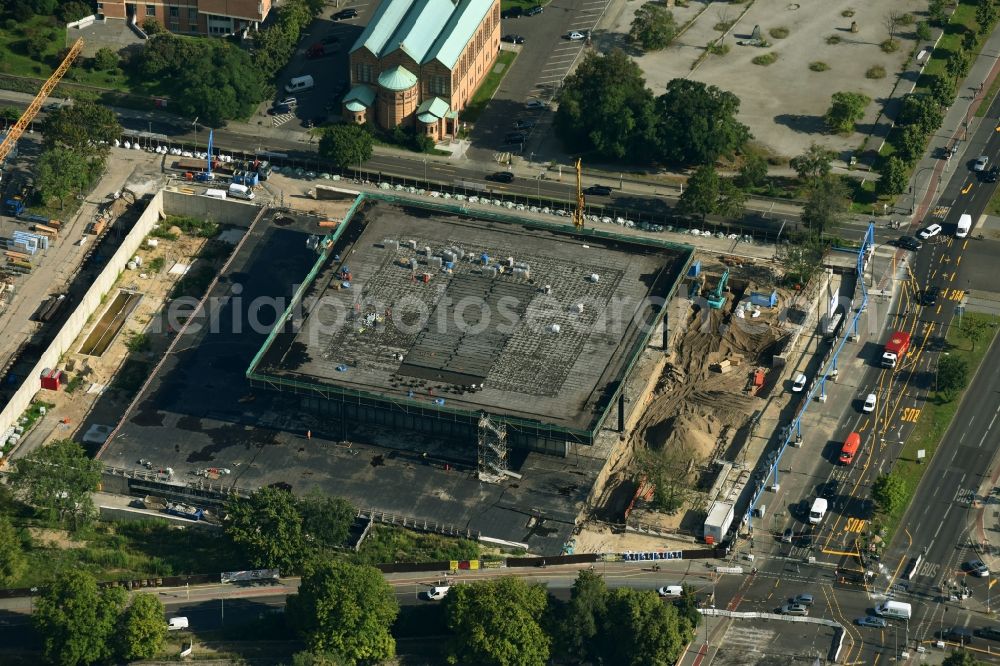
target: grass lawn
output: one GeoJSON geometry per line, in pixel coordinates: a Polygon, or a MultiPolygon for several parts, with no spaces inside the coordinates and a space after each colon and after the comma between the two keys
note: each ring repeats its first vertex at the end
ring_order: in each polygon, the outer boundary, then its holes
{"type": "Polygon", "coordinates": [[[505,11],[514,7],[520,7],[525,10],[537,5],[546,6],[549,2],[546,0],[502,0],[501,6],[501,10],[505,11]]]}
{"type": "Polygon", "coordinates": [[[499,55],[493,68],[474,95],[468,106],[459,114],[462,121],[475,122],[481,114],[493,96],[517,55],[515,51],[502,50],[499,55]]]}
{"type": "MultiPolygon", "coordinates": [[[[978,27],[976,20],[976,9],[978,3],[974,0],[963,0],[955,10],[950,21],[944,29],[944,33],[917,82],[917,92],[925,92],[936,76],[942,75],[946,76],[946,61],[951,54],[961,49],[964,33],[968,30],[975,31],[978,27]]],[[[981,46],[982,38],[980,38],[974,51],[973,58],[977,57],[981,46]]]]}
{"type": "Polygon", "coordinates": [[[481,552],[478,544],[472,541],[375,524],[362,544],[360,549],[353,559],[358,564],[371,564],[405,562],[425,562],[478,559],[481,552]]]}
{"type": "Polygon", "coordinates": [[[1000,188],[994,192],[988,204],[986,211],[988,214],[995,215],[1000,215],[1000,188]]]}
{"type": "MultiPolygon", "coordinates": [[[[883,523],[886,528],[886,541],[890,542],[902,516],[912,499],[920,480],[955,414],[965,391],[947,403],[940,399],[929,399],[920,411],[913,430],[906,443],[891,473],[900,475],[905,482],[907,498],[898,511],[884,517],[883,523]],[[916,462],[917,450],[926,450],[926,459],[921,465],[916,462]]],[[[970,378],[977,370],[996,333],[996,328],[1000,322],[1000,317],[968,312],[963,317],[980,319],[992,323],[993,327],[984,340],[977,343],[973,351],[971,343],[960,333],[957,319],[949,329],[947,336],[947,353],[965,359],[968,363],[970,378]]]]}

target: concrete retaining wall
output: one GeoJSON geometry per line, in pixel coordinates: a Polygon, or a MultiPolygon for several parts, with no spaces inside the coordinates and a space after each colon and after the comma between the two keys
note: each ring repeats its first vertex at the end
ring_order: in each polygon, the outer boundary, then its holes
{"type": "Polygon", "coordinates": [[[163,209],[167,211],[172,215],[187,216],[242,228],[248,228],[256,216],[259,208],[255,203],[229,199],[217,199],[198,194],[191,194],[173,189],[166,189],[162,191],[163,197],[163,209]]]}
{"type": "Polygon", "coordinates": [[[158,192],[151,200],[133,228],[96,278],[82,299],[33,368],[26,376],[23,383],[0,413],[0,432],[4,432],[15,423],[20,416],[30,405],[35,395],[40,389],[40,377],[43,369],[58,367],[63,354],[68,351],[83,330],[91,316],[100,308],[104,297],[114,285],[127,263],[134,255],[153,226],[159,219],[163,204],[162,192],[158,192]]]}

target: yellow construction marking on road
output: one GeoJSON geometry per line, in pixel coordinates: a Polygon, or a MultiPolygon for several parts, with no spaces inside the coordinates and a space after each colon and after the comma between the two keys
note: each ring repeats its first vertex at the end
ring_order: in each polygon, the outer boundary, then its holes
{"type": "Polygon", "coordinates": [[[929,276],[929,279],[933,279],[936,275],[937,271],[937,269],[933,269],[935,270],[932,270],[929,276]]]}
{"type": "MultiPolygon", "coordinates": [[[[877,666],[877,664],[881,655],[881,652],[877,652],[875,656],[875,660],[873,662],[873,666],[877,666]]],[[[884,631],[880,632],[883,636],[884,638],[884,631]]]]}
{"type": "MultiPolygon", "coordinates": [[[[845,663],[849,663],[849,657],[853,652],[856,645],[855,636],[856,631],[848,620],[844,616],[837,600],[835,592],[828,586],[820,587],[827,600],[829,608],[833,611],[835,616],[839,616],[842,621],[843,630],[850,641],[850,646],[843,658],[845,663]]],[[[861,639],[860,632],[857,632],[857,639],[861,639]]]]}
{"type": "MultiPolygon", "coordinates": [[[[959,266],[962,258],[962,256],[958,256],[956,259],[956,267],[959,266]]],[[[963,244],[963,248],[964,250],[964,246],[963,244]]]]}
{"type": "MultiPolygon", "coordinates": [[[[908,556],[904,553],[901,557],[899,563],[892,576],[887,586],[887,589],[892,587],[908,556]]],[[[904,532],[908,539],[907,551],[912,545],[912,537],[906,528],[904,526],[904,532]]]]}
{"type": "Polygon", "coordinates": [[[967,239],[963,242],[962,249],[965,250],[966,248],[968,243],[968,239],[967,239]]]}
{"type": "Polygon", "coordinates": [[[844,532],[861,533],[867,524],[867,520],[854,517],[848,519],[844,532]]]}
{"type": "Polygon", "coordinates": [[[968,194],[971,190],[973,186],[974,183],[970,183],[961,191],[963,195],[968,194]]]}
{"type": "Polygon", "coordinates": [[[951,300],[956,301],[961,301],[964,297],[966,293],[964,290],[956,289],[952,289],[950,296],[951,300]]]}
{"type": "Polygon", "coordinates": [[[949,280],[953,282],[956,276],[957,272],[958,271],[953,271],[949,280]]]}
{"type": "Polygon", "coordinates": [[[914,423],[919,419],[920,412],[921,414],[921,409],[908,407],[904,408],[900,417],[900,421],[914,423]]]}
{"type": "MultiPolygon", "coordinates": [[[[898,391],[896,402],[891,403],[891,412],[886,419],[886,425],[882,431],[883,436],[888,431],[893,417],[900,409],[902,400],[906,397],[909,382],[916,373],[909,372],[904,382],[902,389],[898,391]]],[[[912,369],[916,369],[923,351],[924,347],[931,336],[935,324],[925,324],[923,338],[919,347],[906,358],[912,362],[908,364],[912,369]]],[[[915,334],[911,327],[911,337],[915,334]]]]}
{"type": "Polygon", "coordinates": [[[941,305],[939,304],[936,309],[936,314],[940,314],[941,312],[941,305]]]}
{"type": "Polygon", "coordinates": [[[989,588],[992,588],[998,581],[998,579],[994,579],[991,579],[988,585],[989,588]]]}
{"type": "Polygon", "coordinates": [[[820,550],[823,554],[843,556],[853,557],[857,555],[856,551],[849,552],[847,551],[842,551],[833,549],[829,549],[824,547],[820,550]]]}
{"type": "Polygon", "coordinates": [[[859,434],[864,432],[866,430],[870,423],[870,419],[866,419],[861,425],[858,429],[857,431],[859,434]]]}

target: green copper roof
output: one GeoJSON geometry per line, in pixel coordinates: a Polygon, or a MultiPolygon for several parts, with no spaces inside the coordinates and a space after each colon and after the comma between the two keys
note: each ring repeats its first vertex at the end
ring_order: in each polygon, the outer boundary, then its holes
{"type": "Polygon", "coordinates": [[[444,117],[448,112],[450,108],[447,102],[440,98],[434,97],[423,102],[417,109],[418,118],[423,122],[428,123],[434,122],[444,117]]]}
{"type": "Polygon", "coordinates": [[[380,86],[392,91],[404,91],[416,85],[417,81],[417,77],[402,66],[398,65],[388,70],[384,71],[379,75],[378,82],[380,86]]]}

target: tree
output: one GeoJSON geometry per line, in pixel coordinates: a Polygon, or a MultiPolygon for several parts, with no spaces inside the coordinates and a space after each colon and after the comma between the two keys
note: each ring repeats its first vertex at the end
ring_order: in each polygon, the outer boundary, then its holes
{"type": "Polygon", "coordinates": [[[607,596],[606,611],[602,619],[601,633],[598,642],[598,651],[605,663],[627,666],[670,666],[677,661],[685,644],[694,638],[688,621],[681,621],[676,608],[671,604],[664,604],[652,590],[639,590],[628,588],[620,588],[611,591],[607,596]]]}
{"type": "Polygon", "coordinates": [[[938,75],[933,77],[930,87],[930,94],[938,103],[941,107],[946,108],[951,106],[954,102],[956,96],[955,87],[953,83],[945,77],[938,75]]]}
{"type": "Polygon", "coordinates": [[[907,165],[899,158],[892,156],[887,159],[882,161],[880,167],[880,177],[877,183],[877,192],[882,195],[894,196],[902,193],[907,188],[908,174],[907,165]]]}
{"type": "Polygon", "coordinates": [[[390,630],[399,610],[392,588],[375,567],[357,565],[341,560],[323,559],[311,562],[302,578],[298,593],[288,598],[287,611],[291,626],[295,626],[313,652],[331,652],[343,657],[346,662],[379,662],[390,659],[395,655],[395,642],[390,630]]]}
{"type": "Polygon", "coordinates": [[[26,563],[20,537],[7,516],[0,514],[0,584],[8,585],[18,578],[24,570],[26,563]]]}
{"type": "Polygon", "coordinates": [[[978,26],[977,32],[981,35],[985,35],[991,32],[997,21],[998,15],[998,9],[992,0],[980,1],[976,11],[976,19],[978,26]]]}
{"type": "Polygon", "coordinates": [[[744,147],[751,137],[749,128],[737,120],[741,100],[732,93],[690,79],[673,79],[667,85],[665,93],[656,100],[655,115],[659,120],[657,131],[659,151],[667,161],[677,164],[698,165],[714,163],[720,156],[730,156],[744,147]]]}
{"type": "Polygon", "coordinates": [[[575,659],[579,661],[593,661],[596,657],[594,642],[599,630],[599,623],[605,612],[607,589],[603,577],[590,570],[580,570],[571,590],[571,598],[562,613],[556,617],[551,632],[554,637],[553,652],[564,659],[575,659]]]}
{"type": "Polygon", "coordinates": [[[359,167],[361,163],[371,159],[373,152],[373,140],[371,134],[363,127],[358,125],[341,123],[325,129],[319,143],[319,152],[321,156],[330,160],[340,167],[359,167]]]}
{"type": "Polygon", "coordinates": [[[139,593],[132,599],[132,603],[121,616],[117,633],[120,644],[120,655],[127,660],[137,660],[150,659],[162,649],[166,638],[166,624],[164,620],[164,606],[153,593],[139,593]]]}
{"type": "Polygon", "coordinates": [[[822,265],[824,246],[818,238],[812,237],[801,243],[793,243],[778,245],[779,257],[779,262],[784,268],[785,278],[790,285],[805,285],[818,273],[822,265]]]}
{"type": "Polygon", "coordinates": [[[272,487],[262,487],[246,498],[236,497],[228,503],[225,530],[236,545],[242,549],[253,566],[259,568],[277,568],[286,572],[297,570],[304,553],[304,543],[302,533],[302,518],[297,508],[295,498],[289,491],[272,487]]]}
{"type": "Polygon", "coordinates": [[[967,386],[969,373],[967,361],[963,358],[950,355],[941,355],[938,359],[935,381],[937,390],[944,394],[947,399],[952,399],[956,394],[967,386]]]}
{"type": "Polygon", "coordinates": [[[978,317],[966,316],[961,319],[959,330],[963,337],[970,341],[972,348],[975,352],[976,344],[984,338],[990,329],[989,322],[978,317]]]}
{"type": "Polygon", "coordinates": [[[720,181],[718,198],[716,202],[715,212],[724,218],[733,220],[741,218],[745,211],[746,193],[742,190],[730,179],[724,179],[720,181]]]}
{"type": "Polygon", "coordinates": [[[620,50],[616,49],[604,55],[589,51],[576,70],[566,78],[559,96],[559,106],[554,119],[556,134],[565,145],[579,151],[591,151],[601,158],[637,162],[647,161],[655,155],[654,137],[653,98],[637,64],[620,50]]]}
{"type": "Polygon", "coordinates": [[[916,35],[918,40],[923,41],[931,40],[932,34],[929,22],[925,21],[919,21],[916,26],[916,35]]]}
{"type": "Polygon", "coordinates": [[[763,156],[756,153],[751,153],[746,155],[743,163],[740,168],[737,182],[740,187],[744,189],[752,188],[760,185],[766,181],[768,170],[768,165],[767,161],[763,156]]]}
{"type": "Polygon", "coordinates": [[[677,27],[672,13],[663,7],[652,2],[646,2],[636,12],[628,36],[630,42],[639,44],[645,51],[654,51],[663,49],[670,45],[676,35],[677,27]]]}
{"type": "Polygon", "coordinates": [[[74,527],[91,518],[95,512],[90,493],[96,490],[101,477],[101,464],[87,457],[81,445],[69,439],[62,439],[37,449],[14,462],[15,467],[9,478],[12,487],[31,504],[61,521],[72,519],[74,527]]]}
{"type": "Polygon", "coordinates": [[[703,222],[707,216],[715,211],[720,188],[718,175],[712,165],[704,165],[699,167],[689,179],[679,199],[676,210],[683,215],[699,215],[703,222]]]}
{"type": "Polygon", "coordinates": [[[848,192],[846,186],[838,177],[829,174],[815,181],[809,189],[806,203],[801,217],[804,224],[815,232],[817,237],[822,237],[828,229],[840,222],[848,210],[848,192]]]}
{"type": "Polygon", "coordinates": [[[869,97],[861,93],[843,92],[833,93],[831,105],[824,117],[824,121],[833,132],[844,134],[848,134],[854,131],[855,124],[864,117],[865,110],[871,101],[869,97]]]}
{"type": "Polygon", "coordinates": [[[64,106],[47,116],[42,127],[43,143],[46,148],[62,147],[88,158],[97,155],[102,156],[107,154],[113,141],[121,136],[123,130],[112,109],[82,99],[69,106],[64,106]]]}
{"type": "Polygon", "coordinates": [[[68,149],[61,147],[57,147],[44,151],[39,158],[36,168],[36,186],[42,198],[46,201],[53,199],[58,199],[60,203],[60,209],[64,207],[66,197],[83,191],[91,181],[92,172],[90,165],[84,157],[68,149]]]}
{"type": "Polygon", "coordinates": [[[878,475],[872,487],[872,497],[879,511],[884,514],[893,514],[905,504],[907,490],[905,480],[896,473],[878,475]]]}
{"type": "Polygon", "coordinates": [[[637,455],[637,466],[641,472],[654,486],[653,504],[657,510],[670,514],[675,514],[698,495],[687,469],[693,453],[682,446],[667,447],[649,448],[637,455]]]}
{"type": "Polygon", "coordinates": [[[70,0],[60,5],[58,12],[61,20],[66,23],[74,22],[87,16],[93,13],[89,5],[78,0],[70,0]]]}
{"type": "Polygon", "coordinates": [[[104,47],[97,51],[93,59],[94,69],[103,70],[112,70],[118,67],[119,60],[119,56],[112,48],[104,47]]]}
{"type": "Polygon", "coordinates": [[[16,107],[8,106],[0,107],[0,120],[4,121],[4,123],[14,123],[21,117],[22,111],[16,107]]]}
{"type": "Polygon", "coordinates": [[[971,59],[969,53],[965,49],[952,52],[945,64],[945,68],[947,73],[952,80],[954,82],[965,77],[971,66],[971,59]]]}
{"type": "Polygon", "coordinates": [[[887,31],[888,35],[888,40],[893,40],[902,15],[900,12],[894,11],[889,11],[884,17],[883,24],[887,31]]]}
{"type": "Polygon", "coordinates": [[[812,143],[804,154],[792,158],[790,165],[796,172],[799,178],[808,182],[814,182],[825,177],[830,173],[832,166],[832,160],[837,156],[835,152],[815,143],[812,143]]]}
{"type": "Polygon", "coordinates": [[[142,29],[148,36],[163,35],[168,33],[156,17],[152,16],[147,16],[142,23],[142,29]]]}
{"type": "Polygon", "coordinates": [[[893,136],[893,143],[897,150],[897,155],[900,160],[907,164],[913,165],[919,160],[925,149],[927,135],[924,132],[919,125],[902,125],[899,129],[893,136]]]}
{"type": "Polygon", "coordinates": [[[335,653],[331,652],[301,651],[293,655],[291,666],[350,666],[348,661],[335,653]]]}
{"type": "Polygon", "coordinates": [[[897,118],[897,124],[918,126],[924,134],[929,134],[937,130],[942,124],[944,115],[940,105],[931,95],[919,94],[906,94],[903,99],[903,103],[897,118]]]}
{"type": "Polygon", "coordinates": [[[931,23],[938,26],[943,26],[947,21],[947,8],[948,0],[930,0],[928,8],[928,17],[931,23]]]}
{"type": "Polygon", "coordinates": [[[47,661],[65,666],[83,665],[109,659],[113,654],[115,623],[125,606],[127,594],[122,587],[114,587],[98,590],[96,579],[90,574],[79,569],[68,569],[59,575],[36,601],[33,619],[36,628],[43,642],[43,653],[47,661]]]}
{"type": "Polygon", "coordinates": [[[453,635],[450,647],[449,662],[461,664],[478,664],[493,666],[543,666],[549,661],[550,639],[543,630],[539,622],[547,607],[547,595],[544,587],[538,584],[529,584],[520,578],[509,576],[466,585],[452,586],[444,602],[447,624],[453,635]]]}
{"type": "Polygon", "coordinates": [[[328,497],[310,494],[300,502],[299,509],[303,522],[303,532],[306,539],[313,544],[322,548],[334,548],[343,545],[347,538],[349,530],[355,518],[356,510],[348,501],[342,498],[328,497]]]}
{"type": "Polygon", "coordinates": [[[983,666],[983,662],[976,659],[973,654],[963,649],[951,652],[942,662],[942,666],[983,666]]]}

